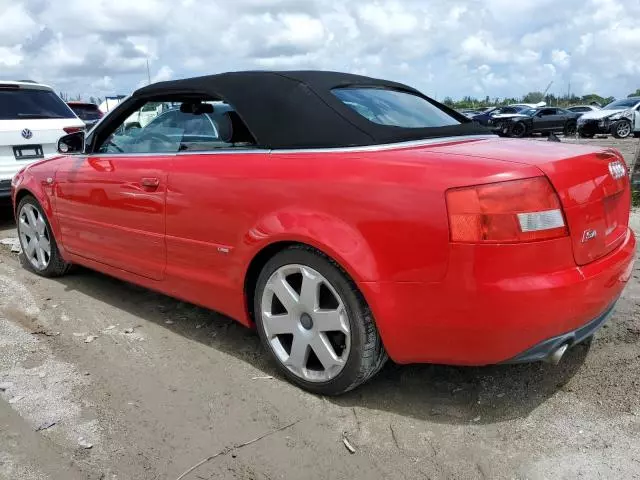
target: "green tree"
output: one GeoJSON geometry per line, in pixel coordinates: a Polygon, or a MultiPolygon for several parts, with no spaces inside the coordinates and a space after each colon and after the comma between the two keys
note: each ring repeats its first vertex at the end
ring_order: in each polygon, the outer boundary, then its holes
{"type": "Polygon", "coordinates": [[[523,98],[523,103],[537,103],[543,101],[544,96],[542,92],[537,91],[535,92],[530,92],[526,94],[523,98]]]}
{"type": "Polygon", "coordinates": [[[640,88],[638,89],[634,92],[628,95],[628,97],[631,97],[640,96],[640,88]]]}

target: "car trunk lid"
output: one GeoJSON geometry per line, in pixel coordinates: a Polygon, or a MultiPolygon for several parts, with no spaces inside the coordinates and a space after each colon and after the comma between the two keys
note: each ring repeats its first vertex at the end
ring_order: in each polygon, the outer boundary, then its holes
{"type": "Polygon", "coordinates": [[[0,180],[10,179],[21,168],[25,165],[41,158],[45,158],[56,153],[58,139],[66,133],[64,128],[84,128],[84,124],[77,117],[67,119],[34,119],[12,120],[0,120],[0,180]]]}
{"type": "Polygon", "coordinates": [[[579,145],[554,142],[545,142],[499,139],[491,139],[436,146],[430,148],[450,154],[481,157],[535,166],[549,178],[557,192],[561,201],[572,241],[575,261],[579,265],[585,265],[609,253],[623,242],[628,226],[630,206],[630,192],[627,168],[621,155],[613,149],[596,149],[579,145]]]}

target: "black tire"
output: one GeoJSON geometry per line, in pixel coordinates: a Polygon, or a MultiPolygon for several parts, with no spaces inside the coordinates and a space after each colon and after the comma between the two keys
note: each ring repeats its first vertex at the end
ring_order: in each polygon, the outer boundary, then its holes
{"type": "Polygon", "coordinates": [[[619,120],[611,126],[611,133],[615,138],[620,139],[628,138],[632,133],[632,127],[630,121],[625,119],[619,120]]]}
{"type": "Polygon", "coordinates": [[[522,122],[517,122],[511,127],[510,131],[510,135],[516,138],[522,138],[526,136],[528,130],[526,125],[522,122]]]}
{"type": "Polygon", "coordinates": [[[596,135],[593,133],[588,133],[581,131],[579,131],[579,136],[582,138],[590,139],[594,137],[596,135]]]}
{"type": "Polygon", "coordinates": [[[301,245],[297,245],[284,249],[273,256],[264,267],[259,275],[254,295],[254,316],[258,332],[264,346],[282,374],[293,383],[312,393],[324,395],[339,395],[355,388],[375,375],[383,366],[388,358],[372,316],[371,312],[362,295],[354,283],[335,261],[313,248],[301,245]],[[346,309],[350,328],[350,351],[344,367],[337,376],[326,382],[310,382],[296,375],[287,368],[276,355],[266,336],[261,313],[262,296],[268,280],[274,272],[285,265],[302,265],[314,269],[328,280],[340,297],[346,309]]]}
{"type": "Polygon", "coordinates": [[[640,138],[640,132],[634,132],[633,134],[634,138],[640,138]]]}
{"type": "Polygon", "coordinates": [[[563,130],[563,135],[566,136],[575,136],[577,129],[577,125],[575,121],[570,121],[565,124],[565,126],[563,130]]]}
{"type": "Polygon", "coordinates": [[[48,219],[39,203],[33,196],[27,195],[19,203],[16,212],[18,234],[23,252],[20,256],[22,266],[34,273],[41,276],[50,278],[62,276],[67,273],[72,264],[65,262],[60,253],[48,219]],[[22,236],[20,232],[21,226],[20,217],[23,207],[27,204],[31,205],[44,220],[46,233],[48,237],[51,251],[48,264],[45,269],[38,269],[26,258],[25,249],[22,236]]]}

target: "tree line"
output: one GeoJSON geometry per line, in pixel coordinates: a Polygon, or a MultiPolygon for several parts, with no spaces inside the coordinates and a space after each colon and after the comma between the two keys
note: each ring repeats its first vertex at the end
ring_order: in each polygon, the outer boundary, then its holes
{"type": "MultiPolygon", "coordinates": [[[[528,93],[522,97],[507,97],[501,98],[497,97],[491,98],[487,95],[484,99],[466,96],[459,100],[454,100],[448,96],[441,102],[452,108],[481,108],[485,107],[507,105],[517,103],[538,103],[544,101],[548,105],[567,107],[572,105],[596,103],[603,106],[615,100],[613,96],[603,97],[595,93],[581,96],[573,95],[558,96],[554,94],[544,94],[543,92],[535,91],[528,93]]],[[[628,97],[636,96],[640,96],[640,88],[628,95],[628,97]]]]}

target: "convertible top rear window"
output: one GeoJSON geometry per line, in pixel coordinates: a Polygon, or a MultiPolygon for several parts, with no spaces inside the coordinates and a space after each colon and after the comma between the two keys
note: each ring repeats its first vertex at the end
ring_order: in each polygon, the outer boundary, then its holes
{"type": "Polygon", "coordinates": [[[460,125],[460,122],[422,97],[414,94],[397,90],[381,88],[335,88],[330,91],[346,105],[370,121],[381,125],[408,128],[424,128],[460,125]]]}

